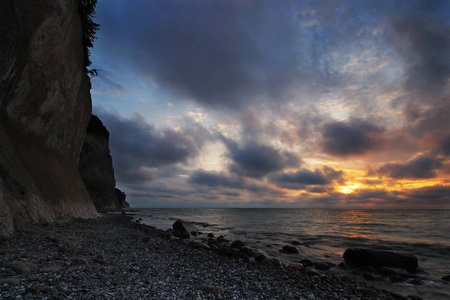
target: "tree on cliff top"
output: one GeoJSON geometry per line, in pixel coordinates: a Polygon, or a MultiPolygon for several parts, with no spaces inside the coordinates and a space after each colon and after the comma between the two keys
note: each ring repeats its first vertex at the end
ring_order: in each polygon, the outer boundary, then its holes
{"type": "Polygon", "coordinates": [[[84,62],[86,73],[91,76],[97,76],[97,69],[87,69],[91,64],[90,57],[90,48],[92,48],[95,37],[95,33],[99,28],[101,26],[93,21],[93,17],[95,14],[95,8],[97,4],[97,0],[77,0],[78,4],[78,12],[80,16],[82,28],[82,34],[83,32],[82,40],[84,56],[84,62]]]}

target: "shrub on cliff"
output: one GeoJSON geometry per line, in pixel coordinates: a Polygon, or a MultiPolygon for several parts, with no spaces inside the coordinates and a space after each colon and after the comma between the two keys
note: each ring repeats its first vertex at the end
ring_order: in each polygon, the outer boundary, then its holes
{"type": "Polygon", "coordinates": [[[80,16],[82,28],[82,34],[83,32],[82,40],[84,56],[84,62],[86,73],[91,76],[97,76],[97,69],[87,69],[91,64],[90,57],[90,48],[92,48],[95,37],[95,32],[99,29],[100,25],[94,22],[93,18],[95,14],[95,8],[98,0],[77,0],[78,4],[78,12],[80,16]]]}

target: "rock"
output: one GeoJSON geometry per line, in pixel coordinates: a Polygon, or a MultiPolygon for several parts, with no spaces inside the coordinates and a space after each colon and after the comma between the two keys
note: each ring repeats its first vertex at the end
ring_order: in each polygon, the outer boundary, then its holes
{"type": "Polygon", "coordinates": [[[15,285],[19,285],[21,281],[19,278],[0,278],[0,285],[7,284],[15,285]]]}
{"type": "Polygon", "coordinates": [[[397,269],[392,268],[388,267],[380,267],[382,268],[378,268],[377,271],[378,273],[384,276],[396,275],[400,275],[400,271],[397,269]]]}
{"type": "Polygon", "coordinates": [[[35,264],[27,262],[2,262],[4,263],[0,263],[1,266],[7,268],[12,269],[15,273],[25,275],[29,274],[29,273],[38,269],[38,266],[35,264]]]}
{"type": "Polygon", "coordinates": [[[410,254],[402,253],[397,253],[388,251],[367,249],[359,248],[351,248],[353,249],[348,249],[344,252],[343,256],[346,263],[349,263],[361,268],[362,267],[371,266],[376,268],[387,267],[391,267],[404,269],[409,272],[413,272],[417,269],[418,265],[418,261],[416,257],[410,254]]]}
{"type": "Polygon", "coordinates": [[[315,295],[311,293],[312,294],[308,294],[307,299],[308,300],[315,300],[316,299],[315,295]]]}
{"type": "Polygon", "coordinates": [[[200,285],[195,287],[196,290],[199,290],[207,294],[220,295],[224,293],[225,291],[226,290],[222,287],[213,286],[205,285],[200,285]]]}
{"type": "Polygon", "coordinates": [[[411,283],[415,285],[424,285],[424,281],[418,278],[415,278],[409,281],[409,283],[411,283]]]}
{"type": "Polygon", "coordinates": [[[322,262],[318,262],[316,263],[315,264],[315,268],[319,270],[327,270],[336,265],[332,264],[334,263],[322,262]]]}
{"type": "Polygon", "coordinates": [[[340,262],[338,265],[340,268],[345,270],[349,268],[347,266],[344,262],[340,262]]]}
{"type": "Polygon", "coordinates": [[[236,240],[231,243],[231,248],[235,248],[239,249],[245,246],[246,244],[242,241],[240,240],[236,240]]]}
{"type": "Polygon", "coordinates": [[[314,263],[309,259],[302,259],[301,261],[300,259],[300,264],[301,262],[304,266],[309,267],[314,265],[314,263]]]}
{"type": "Polygon", "coordinates": [[[252,248],[250,248],[246,246],[244,246],[239,249],[241,253],[242,253],[249,257],[257,257],[260,253],[256,250],[252,248]]]}
{"type": "Polygon", "coordinates": [[[217,239],[218,242],[221,243],[227,243],[231,241],[227,239],[222,235],[220,235],[217,239]]]}
{"type": "Polygon", "coordinates": [[[54,273],[61,271],[63,268],[63,266],[58,264],[50,264],[48,265],[40,268],[40,270],[41,272],[54,273]]]}
{"type": "Polygon", "coordinates": [[[282,248],[282,252],[289,254],[299,254],[300,252],[297,247],[288,245],[287,245],[282,248]]]}
{"type": "Polygon", "coordinates": [[[377,297],[378,295],[378,293],[374,290],[368,288],[362,287],[356,287],[356,291],[363,295],[373,297],[377,297]]]}
{"type": "Polygon", "coordinates": [[[92,115],[86,130],[86,134],[79,160],[79,172],[88,192],[96,207],[97,211],[101,212],[112,211],[120,211],[123,207],[117,197],[115,185],[114,169],[112,163],[112,158],[110,154],[109,143],[109,132],[97,116],[92,115]]]}
{"type": "Polygon", "coordinates": [[[446,275],[446,276],[441,277],[441,280],[448,282],[450,282],[450,275],[446,275]]]}
{"type": "Polygon", "coordinates": [[[207,237],[212,238],[214,238],[214,234],[213,233],[209,233],[207,236],[207,237]]]}
{"type": "Polygon", "coordinates": [[[299,263],[292,263],[288,265],[287,269],[296,270],[302,270],[304,268],[303,264],[299,263]]]}
{"type": "Polygon", "coordinates": [[[181,238],[189,238],[190,234],[194,235],[198,232],[198,228],[190,224],[179,219],[172,225],[174,231],[174,235],[181,238]]]}
{"type": "Polygon", "coordinates": [[[77,265],[83,265],[88,266],[89,264],[89,263],[86,258],[80,257],[76,258],[75,257],[72,261],[72,264],[77,265]]]}
{"type": "Polygon", "coordinates": [[[192,247],[197,248],[208,250],[210,250],[210,246],[207,245],[203,243],[195,241],[191,241],[188,245],[192,247]]]}
{"type": "Polygon", "coordinates": [[[302,244],[298,241],[292,241],[292,244],[295,245],[300,245],[302,244]]]}
{"type": "Polygon", "coordinates": [[[374,275],[368,272],[364,272],[362,276],[363,276],[363,278],[369,281],[371,281],[375,280],[375,277],[373,276],[374,275]]]}
{"type": "Polygon", "coordinates": [[[274,266],[275,267],[279,267],[283,268],[284,266],[282,261],[276,258],[267,258],[263,260],[260,263],[264,265],[274,266]]]}
{"type": "Polygon", "coordinates": [[[256,262],[261,262],[266,259],[268,258],[268,256],[264,254],[261,254],[255,257],[255,259],[256,262]]]}
{"type": "Polygon", "coordinates": [[[77,1],[64,1],[48,0],[44,3],[33,1],[26,4],[10,0],[2,1],[0,12],[2,25],[0,49],[0,144],[0,236],[9,236],[13,234],[16,226],[25,222],[51,222],[57,218],[78,217],[95,217],[98,213],[79,174],[78,161],[92,109],[90,93],[91,84],[85,70],[82,40],[83,35],[77,1]]]}
{"type": "Polygon", "coordinates": [[[390,281],[394,283],[405,281],[406,280],[402,277],[398,275],[390,275],[389,278],[390,281]]]}

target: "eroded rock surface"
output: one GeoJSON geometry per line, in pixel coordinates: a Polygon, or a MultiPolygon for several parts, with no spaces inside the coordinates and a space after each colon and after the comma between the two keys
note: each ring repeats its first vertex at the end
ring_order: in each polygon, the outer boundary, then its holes
{"type": "Polygon", "coordinates": [[[125,199],[120,202],[117,196],[121,197],[122,195],[116,192],[115,183],[114,170],[109,148],[109,132],[97,116],[92,115],[86,133],[86,137],[82,149],[79,162],[79,171],[89,193],[98,211],[118,211],[124,206],[125,199]]]}
{"type": "Polygon", "coordinates": [[[51,221],[57,218],[68,217],[91,217],[96,215],[96,209],[82,181],[77,168],[78,160],[91,113],[90,81],[85,72],[82,42],[82,31],[76,0],[65,1],[51,0],[3,0],[0,5],[0,87],[0,236],[11,235],[16,227],[28,222],[51,221]]]}

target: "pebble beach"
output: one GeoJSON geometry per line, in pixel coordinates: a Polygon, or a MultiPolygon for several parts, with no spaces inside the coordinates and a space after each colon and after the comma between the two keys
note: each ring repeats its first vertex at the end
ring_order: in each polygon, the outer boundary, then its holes
{"type": "Polygon", "coordinates": [[[12,237],[0,240],[0,299],[309,299],[418,299],[413,296],[409,298],[375,288],[348,276],[331,271],[316,271],[306,272],[281,264],[267,265],[243,257],[223,255],[192,243],[187,239],[174,238],[171,233],[131,221],[128,216],[107,214],[94,219],[78,219],[46,225],[39,225],[21,230],[12,237]]]}

